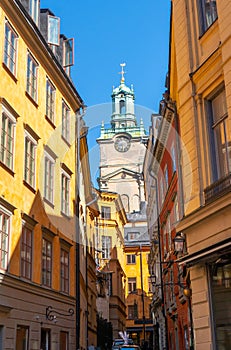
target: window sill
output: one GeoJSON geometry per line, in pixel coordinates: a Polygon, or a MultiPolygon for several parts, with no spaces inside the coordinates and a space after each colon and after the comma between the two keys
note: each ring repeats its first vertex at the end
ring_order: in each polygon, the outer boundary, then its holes
{"type": "Polygon", "coordinates": [[[12,171],[14,170],[12,170],[6,165],[1,161],[0,160],[0,165],[11,175],[14,177],[15,173],[12,171]]]}
{"type": "Polygon", "coordinates": [[[36,108],[38,108],[38,104],[30,95],[26,90],[25,94],[27,97],[33,104],[36,108]]]}
{"type": "Polygon", "coordinates": [[[37,191],[33,188],[35,187],[33,187],[25,180],[23,180],[23,184],[31,191],[35,194],[36,192],[37,191]]]}
{"type": "Polygon", "coordinates": [[[53,129],[56,129],[56,127],[52,120],[46,115],[45,114],[45,118],[50,125],[51,125],[53,129]]]}
{"type": "Polygon", "coordinates": [[[66,143],[69,148],[71,145],[69,141],[62,135],[61,136],[62,140],[66,143]]]}
{"type": "Polygon", "coordinates": [[[47,204],[53,209],[55,208],[53,207],[55,207],[53,203],[48,200],[47,198],[43,197],[43,201],[47,204]]]}
{"type": "Polygon", "coordinates": [[[18,81],[18,80],[14,74],[13,72],[12,74],[12,72],[4,62],[2,64],[3,67],[6,71],[11,77],[14,81],[16,84],[18,81]]]}
{"type": "Polygon", "coordinates": [[[70,215],[65,213],[62,211],[61,210],[61,215],[67,219],[70,220],[71,218],[71,216],[70,215]]]}

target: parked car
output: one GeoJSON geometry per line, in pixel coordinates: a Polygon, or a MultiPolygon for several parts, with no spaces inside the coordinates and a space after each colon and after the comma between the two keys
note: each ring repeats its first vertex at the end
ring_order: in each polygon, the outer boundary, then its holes
{"type": "MultiPolygon", "coordinates": [[[[112,350],[120,350],[120,347],[124,345],[125,346],[127,345],[125,344],[124,344],[124,340],[121,338],[117,338],[119,339],[114,339],[112,347],[112,350]]],[[[132,339],[128,339],[128,345],[132,345],[133,344],[133,340],[132,339]]],[[[138,349],[133,349],[136,350],[140,350],[138,349]]]]}
{"type": "Polygon", "coordinates": [[[138,345],[134,344],[124,344],[119,346],[119,350],[141,350],[141,349],[138,345]]]}

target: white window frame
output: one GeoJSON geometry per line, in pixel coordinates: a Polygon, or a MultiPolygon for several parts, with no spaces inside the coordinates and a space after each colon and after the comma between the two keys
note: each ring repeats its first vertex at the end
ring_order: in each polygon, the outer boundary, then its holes
{"type": "Polygon", "coordinates": [[[174,142],[171,147],[171,152],[172,168],[172,169],[173,174],[176,170],[176,154],[174,142]]]}
{"type": "Polygon", "coordinates": [[[4,270],[6,271],[8,267],[10,252],[10,243],[11,225],[11,221],[12,213],[4,207],[1,204],[0,207],[0,214],[1,212],[0,219],[0,269],[4,270]],[[7,239],[6,246],[7,246],[5,250],[6,254],[5,253],[6,258],[4,260],[4,265],[2,265],[2,247],[3,241],[2,234],[2,215],[5,215],[7,218],[7,223],[8,229],[7,227],[7,232],[5,232],[7,239]]]}
{"type": "Polygon", "coordinates": [[[6,66],[14,76],[16,76],[17,58],[18,39],[18,35],[17,34],[7,19],[5,22],[5,27],[4,46],[4,63],[6,66]],[[7,33],[7,28],[9,29],[8,33],[8,37],[6,37],[7,33]]]}
{"type": "Polygon", "coordinates": [[[167,163],[164,169],[164,173],[165,187],[166,192],[168,190],[169,182],[168,167],[167,163]]]}
{"type": "Polygon", "coordinates": [[[39,19],[39,14],[40,4],[40,0],[29,0],[29,13],[33,20],[36,24],[38,27],[39,19]]]}
{"type": "Polygon", "coordinates": [[[49,153],[45,152],[44,155],[44,196],[45,200],[52,204],[54,204],[54,193],[55,173],[55,160],[49,153]],[[49,167],[49,168],[46,167],[50,166],[49,167]]]}
{"type": "Polygon", "coordinates": [[[53,123],[54,123],[55,115],[55,106],[56,90],[49,78],[47,78],[46,85],[46,117],[53,123]]]}
{"type": "MultiPolygon", "coordinates": [[[[70,289],[70,251],[62,246],[60,248],[60,288],[61,292],[68,294],[70,289]],[[62,252],[67,254],[67,263],[66,265],[66,261],[64,261],[63,260],[62,252]],[[67,276],[66,274],[67,271],[67,276]]],[[[64,260],[65,260],[66,256],[64,256],[64,260]]]]}
{"type": "MultiPolygon", "coordinates": [[[[32,276],[33,260],[33,228],[24,221],[22,223],[21,248],[20,246],[20,269],[21,273],[20,273],[22,277],[27,279],[30,280],[31,280],[32,276]],[[22,251],[22,246],[23,240],[24,230],[29,230],[29,231],[31,235],[31,244],[30,249],[31,247],[30,254],[30,261],[28,261],[28,249],[25,250],[27,251],[24,251],[25,255],[25,257],[22,256],[23,250],[22,251]],[[28,277],[25,272],[22,271],[22,267],[23,263],[26,267],[29,263],[30,267],[30,273],[28,277]]],[[[25,246],[27,249],[29,247],[27,243],[25,246]]]]}
{"type": "Polygon", "coordinates": [[[70,175],[62,169],[61,172],[61,212],[67,216],[71,215],[70,214],[70,175]]]}
{"type": "Polygon", "coordinates": [[[25,141],[24,160],[24,181],[30,185],[31,187],[35,189],[36,187],[36,157],[37,145],[37,141],[28,133],[30,132],[25,131],[25,141]],[[27,145],[27,140],[29,143],[29,145],[33,148],[29,150],[33,152],[28,153],[26,145],[27,145]],[[29,174],[29,179],[27,174],[27,173],[29,174]],[[31,175],[32,173],[32,177],[31,179],[31,175]],[[29,165],[28,163],[29,160],[29,165]],[[28,168],[28,172],[27,172],[27,171],[28,168]]]}
{"type": "Polygon", "coordinates": [[[26,87],[26,91],[31,98],[37,103],[38,97],[38,68],[39,66],[37,62],[33,56],[30,52],[28,52],[27,57],[27,72],[26,87]]]}
{"type": "Polygon", "coordinates": [[[228,120],[228,113],[226,101],[226,95],[225,90],[223,87],[216,95],[207,100],[209,109],[208,114],[209,131],[210,145],[211,147],[210,152],[210,156],[211,162],[213,169],[213,181],[216,181],[223,177],[228,175],[231,170],[231,153],[229,144],[230,142],[230,132],[228,120]],[[222,142],[222,138],[225,140],[222,142]]]}
{"type": "Polygon", "coordinates": [[[62,137],[63,137],[65,141],[69,142],[70,140],[70,109],[67,104],[66,104],[64,100],[62,102],[62,137]]]}
{"type": "Polygon", "coordinates": [[[137,287],[137,278],[135,277],[128,277],[128,293],[130,293],[136,291],[137,287]]]}
{"type": "Polygon", "coordinates": [[[1,137],[0,152],[0,161],[8,168],[13,171],[14,167],[15,144],[15,142],[16,119],[7,109],[4,105],[3,105],[2,104],[0,123],[1,137]],[[3,115],[5,115],[7,119],[7,133],[5,133],[5,134],[8,139],[9,135],[8,128],[10,122],[12,129],[12,135],[10,135],[10,136],[12,140],[11,149],[8,149],[8,142],[6,139],[3,146],[2,142],[3,138],[2,132],[3,134],[2,123],[3,115]],[[10,163],[8,165],[7,163],[7,159],[10,159],[10,163]],[[11,154],[11,157],[6,157],[7,154],[11,154]],[[3,147],[5,150],[5,152],[3,152],[3,147]]]}
{"type": "Polygon", "coordinates": [[[112,240],[111,236],[108,236],[104,235],[101,237],[102,241],[102,259],[110,259],[111,255],[112,244],[112,240]]]}
{"type": "Polygon", "coordinates": [[[128,265],[133,264],[133,265],[136,264],[136,255],[134,254],[127,254],[127,261],[126,261],[128,265]]]}

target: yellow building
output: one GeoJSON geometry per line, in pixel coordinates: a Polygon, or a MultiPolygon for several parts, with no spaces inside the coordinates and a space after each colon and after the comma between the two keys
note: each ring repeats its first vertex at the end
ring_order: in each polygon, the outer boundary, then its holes
{"type": "Polygon", "coordinates": [[[177,231],[185,236],[187,247],[187,254],[178,259],[179,266],[186,265],[190,274],[192,294],[192,310],[194,333],[194,349],[229,349],[231,345],[231,306],[230,302],[231,294],[230,282],[231,278],[231,227],[230,223],[231,211],[230,177],[231,167],[230,147],[231,137],[231,80],[230,76],[231,64],[231,30],[230,25],[231,5],[229,1],[216,0],[210,1],[202,0],[196,1],[172,0],[170,55],[169,85],[163,102],[175,104],[180,123],[181,155],[182,182],[180,208],[183,218],[177,227],[177,231]]]}
{"type": "Polygon", "coordinates": [[[0,5],[0,56],[2,61],[0,67],[0,99],[1,119],[0,123],[1,141],[0,164],[0,293],[0,348],[25,349],[25,343],[31,349],[76,348],[76,335],[80,333],[76,300],[75,281],[76,229],[77,225],[76,214],[76,127],[77,112],[84,104],[69,78],[71,61],[67,62],[62,61],[62,52],[72,45],[64,36],[52,36],[52,29],[59,29],[59,19],[49,11],[39,12],[39,1],[1,0],[0,5]],[[42,33],[39,29],[41,23],[42,33]]]}
{"type": "MultiPolygon", "coordinates": [[[[98,273],[98,292],[97,309],[102,318],[112,323],[113,338],[119,338],[119,331],[124,331],[125,329],[126,312],[125,297],[125,273],[123,269],[124,256],[123,249],[124,240],[123,237],[123,229],[127,219],[122,202],[119,195],[115,193],[107,191],[97,191],[98,195],[98,204],[100,213],[97,224],[96,249],[96,257],[98,273]]],[[[107,341],[109,347],[112,340],[107,341]]]]}
{"type": "Polygon", "coordinates": [[[133,339],[134,343],[139,344],[147,341],[150,344],[152,344],[153,320],[150,314],[151,295],[151,285],[148,270],[148,262],[150,249],[150,245],[145,237],[143,243],[141,237],[139,246],[137,242],[128,244],[125,245],[124,249],[125,257],[124,268],[126,276],[126,300],[127,312],[126,329],[129,334],[129,337],[133,339]]]}

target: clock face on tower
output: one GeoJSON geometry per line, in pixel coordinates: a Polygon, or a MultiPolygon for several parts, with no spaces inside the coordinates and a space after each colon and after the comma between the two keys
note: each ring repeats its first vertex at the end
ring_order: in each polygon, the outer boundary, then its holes
{"type": "Polygon", "coordinates": [[[130,140],[127,138],[123,136],[119,137],[117,137],[114,144],[115,149],[119,152],[127,152],[129,150],[130,146],[130,140]]]}

